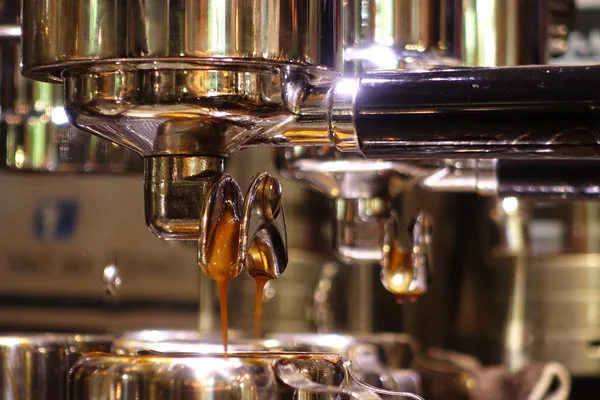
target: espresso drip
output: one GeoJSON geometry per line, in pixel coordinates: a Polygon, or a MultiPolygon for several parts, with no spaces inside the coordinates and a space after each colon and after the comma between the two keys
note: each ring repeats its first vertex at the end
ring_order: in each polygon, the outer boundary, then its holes
{"type": "Polygon", "coordinates": [[[419,285],[415,285],[416,277],[411,253],[404,251],[396,241],[390,246],[389,255],[389,259],[382,271],[381,276],[382,282],[389,291],[394,294],[397,302],[402,303],[407,299],[410,301],[414,301],[425,292],[419,285]]]}
{"type": "Polygon", "coordinates": [[[262,334],[261,323],[262,325],[262,296],[265,285],[272,279],[277,279],[276,268],[276,259],[273,253],[273,248],[271,242],[261,235],[257,235],[252,241],[249,247],[247,257],[247,269],[250,276],[255,280],[256,286],[255,302],[254,321],[254,333],[256,338],[260,338],[262,334]]]}
{"type": "Polygon", "coordinates": [[[287,248],[285,230],[285,219],[281,199],[281,189],[278,180],[266,173],[255,176],[244,198],[239,187],[233,178],[226,174],[220,177],[211,190],[208,200],[204,205],[201,221],[198,259],[201,270],[209,277],[215,280],[218,286],[221,315],[222,332],[225,351],[227,351],[228,327],[227,292],[229,281],[236,277],[245,268],[247,272],[256,282],[255,315],[254,331],[256,336],[261,336],[262,302],[262,292],[268,281],[277,278],[287,267],[287,248]]]}
{"type": "Polygon", "coordinates": [[[263,310],[262,297],[264,288],[270,279],[266,277],[262,276],[255,278],[256,288],[255,302],[254,321],[254,335],[257,339],[261,338],[262,334],[262,308],[263,310]]]}
{"type": "Polygon", "coordinates": [[[240,222],[235,213],[231,202],[225,202],[222,213],[217,220],[214,230],[212,243],[210,247],[207,265],[205,269],[207,275],[216,281],[218,286],[220,307],[221,323],[224,351],[227,352],[228,336],[228,325],[227,292],[229,281],[236,277],[241,270],[238,259],[239,240],[240,230],[240,222]]]}

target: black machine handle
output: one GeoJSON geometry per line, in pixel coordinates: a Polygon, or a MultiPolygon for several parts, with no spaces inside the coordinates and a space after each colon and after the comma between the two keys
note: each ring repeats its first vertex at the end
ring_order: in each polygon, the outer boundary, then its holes
{"type": "Polygon", "coordinates": [[[439,70],[374,71],[365,73],[361,78],[355,101],[354,121],[361,150],[366,157],[391,159],[433,157],[446,158],[595,158],[600,155],[600,66],[536,66],[532,67],[466,68],[439,70]]]}
{"type": "Polygon", "coordinates": [[[554,200],[597,200],[600,196],[600,161],[586,160],[570,160],[566,161],[556,160],[500,160],[497,165],[498,192],[499,196],[509,196],[533,198],[540,198],[554,200]]]}

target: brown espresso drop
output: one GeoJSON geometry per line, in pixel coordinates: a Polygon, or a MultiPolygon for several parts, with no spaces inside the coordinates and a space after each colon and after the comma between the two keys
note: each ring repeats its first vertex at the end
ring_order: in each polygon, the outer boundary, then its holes
{"type": "Polygon", "coordinates": [[[227,201],[224,205],[224,209],[218,221],[214,230],[207,265],[205,269],[206,274],[217,282],[219,295],[222,337],[223,339],[224,351],[227,352],[228,342],[228,311],[227,292],[229,281],[235,278],[241,272],[241,267],[238,262],[239,236],[240,222],[236,217],[232,204],[227,201]]]}
{"type": "Polygon", "coordinates": [[[411,254],[403,250],[397,243],[392,243],[388,261],[386,266],[382,272],[382,282],[388,291],[394,294],[398,303],[403,303],[405,299],[413,301],[424,292],[420,289],[416,289],[412,287],[414,280],[414,269],[412,263],[412,258],[411,254]]]}

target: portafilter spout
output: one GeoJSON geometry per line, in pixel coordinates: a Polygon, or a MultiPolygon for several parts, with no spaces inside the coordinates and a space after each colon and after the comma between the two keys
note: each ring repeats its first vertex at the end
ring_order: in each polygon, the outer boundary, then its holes
{"type": "Polygon", "coordinates": [[[276,142],[281,126],[297,126],[296,140],[327,143],[326,120],[315,138],[301,128],[302,122],[296,118],[300,105],[312,104],[319,111],[331,85],[337,78],[340,64],[339,25],[340,0],[323,0],[295,2],[259,0],[192,2],[82,0],[31,0],[22,3],[22,71],[28,78],[63,84],[66,113],[75,126],[135,151],[145,157],[146,220],[151,231],[161,238],[169,240],[200,240],[200,212],[211,193],[211,189],[224,174],[224,159],[233,152],[269,136],[276,142]],[[306,93],[307,86],[314,94],[312,100],[306,93]]]}

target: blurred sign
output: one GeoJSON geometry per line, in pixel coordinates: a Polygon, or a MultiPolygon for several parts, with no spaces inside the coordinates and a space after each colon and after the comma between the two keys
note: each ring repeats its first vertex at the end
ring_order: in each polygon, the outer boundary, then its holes
{"type": "Polygon", "coordinates": [[[78,205],[76,201],[71,199],[46,199],[36,204],[34,212],[34,235],[38,240],[47,241],[55,241],[66,240],[73,236],[76,229],[78,213],[78,205]]]}

